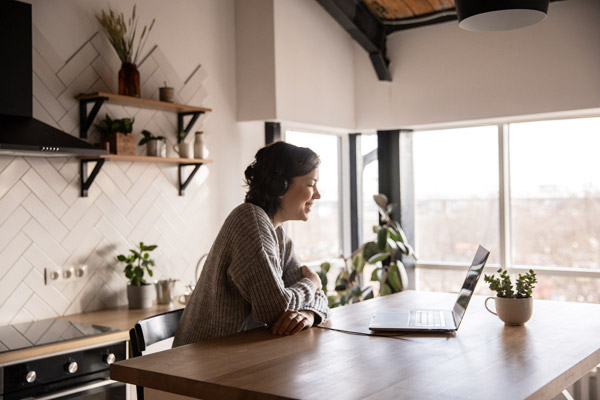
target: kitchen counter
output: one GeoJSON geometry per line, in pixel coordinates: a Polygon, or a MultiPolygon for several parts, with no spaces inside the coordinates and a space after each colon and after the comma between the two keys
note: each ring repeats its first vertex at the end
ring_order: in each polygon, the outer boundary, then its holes
{"type": "Polygon", "coordinates": [[[106,344],[125,340],[129,340],[129,331],[135,324],[138,320],[167,311],[183,308],[177,301],[170,305],[154,305],[152,308],[131,310],[124,306],[113,309],[109,309],[93,312],[69,315],[58,318],[65,320],[76,322],[106,326],[119,329],[119,331],[96,336],[77,339],[57,343],[11,351],[0,354],[0,365],[39,357],[91,346],[106,344]]]}

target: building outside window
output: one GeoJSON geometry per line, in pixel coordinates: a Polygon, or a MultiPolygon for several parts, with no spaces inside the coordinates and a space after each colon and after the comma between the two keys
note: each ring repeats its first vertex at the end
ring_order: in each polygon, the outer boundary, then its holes
{"type": "Polygon", "coordinates": [[[341,211],[340,180],[340,139],[336,135],[313,133],[289,130],[285,134],[285,141],[298,146],[310,148],[318,154],[321,160],[319,171],[319,181],[317,186],[322,198],[314,202],[308,221],[291,221],[286,223],[285,227],[286,231],[293,240],[296,254],[303,263],[312,263],[317,264],[323,261],[331,261],[339,258],[342,253],[342,231],[340,215],[341,211]]]}

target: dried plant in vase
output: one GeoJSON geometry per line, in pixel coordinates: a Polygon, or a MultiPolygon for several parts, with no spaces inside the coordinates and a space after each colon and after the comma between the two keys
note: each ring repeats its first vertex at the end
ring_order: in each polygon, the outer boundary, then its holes
{"type": "Polygon", "coordinates": [[[126,22],[122,13],[116,14],[109,6],[109,11],[107,14],[103,9],[100,15],[95,16],[105,31],[111,44],[115,50],[122,64],[119,73],[119,94],[137,97],[140,97],[140,79],[136,64],[139,56],[146,42],[155,22],[154,18],[149,27],[144,26],[141,35],[136,39],[138,20],[136,13],[136,6],[134,5],[131,17],[126,22]]]}

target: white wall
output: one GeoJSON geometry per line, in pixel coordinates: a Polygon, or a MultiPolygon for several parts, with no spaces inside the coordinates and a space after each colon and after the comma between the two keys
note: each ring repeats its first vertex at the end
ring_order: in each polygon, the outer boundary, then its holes
{"type": "Polygon", "coordinates": [[[275,50],[274,6],[272,0],[236,0],[235,4],[236,22],[235,28],[236,34],[236,67],[238,112],[238,121],[267,120],[276,118],[275,50]]]}
{"type": "Polygon", "coordinates": [[[354,128],[354,54],[352,38],[316,1],[237,0],[236,4],[238,111],[238,117],[240,121],[266,120],[289,121],[323,127],[354,128]]]}
{"type": "MultiPolygon", "coordinates": [[[[187,103],[214,109],[197,123],[193,130],[204,130],[213,163],[201,169],[182,197],[177,194],[177,165],[108,161],[103,167],[86,198],[79,197],[79,161],[73,158],[0,157],[0,325],[75,313],[126,304],[126,281],[114,258],[140,241],[159,244],[154,256],[157,262],[156,277],[179,278],[179,290],[193,281],[196,262],[209,248],[222,222],[231,209],[244,199],[239,162],[257,149],[238,145],[240,138],[236,123],[235,12],[233,0],[146,0],[142,2],[125,0],[109,4],[128,17],[135,2],[142,26],[156,17],[156,23],[145,48],[146,52],[158,46],[140,66],[143,96],[156,98],[158,88],[165,80],[176,89],[177,98],[187,103]],[[43,269],[84,265],[89,269],[86,277],[49,286],[43,286],[43,269]]],[[[120,63],[102,33],[94,15],[102,9],[108,9],[109,0],[32,0],[34,33],[34,116],[74,135],[78,135],[78,104],[73,97],[78,93],[101,90],[116,91],[117,72],[120,63]]],[[[100,118],[108,111],[115,117],[136,117],[135,132],[145,128],[166,135],[171,144],[175,142],[176,116],[172,113],[116,106],[103,107],[100,118]]],[[[244,139],[252,144],[252,132],[244,139]]]]}
{"type": "Polygon", "coordinates": [[[505,32],[475,33],[460,30],[456,22],[452,22],[395,33],[388,37],[388,53],[393,81],[389,83],[377,81],[367,54],[355,44],[356,63],[355,86],[357,128],[398,128],[429,124],[592,108],[600,107],[600,17],[600,3],[596,0],[570,0],[563,2],[551,3],[547,19],[539,24],[518,30],[505,32]]]}
{"type": "Polygon", "coordinates": [[[354,66],[353,41],[347,32],[315,1],[291,1],[274,1],[275,31],[276,80],[277,90],[277,119],[333,127],[350,129],[355,125],[354,92],[353,78],[354,74],[354,66]]]}

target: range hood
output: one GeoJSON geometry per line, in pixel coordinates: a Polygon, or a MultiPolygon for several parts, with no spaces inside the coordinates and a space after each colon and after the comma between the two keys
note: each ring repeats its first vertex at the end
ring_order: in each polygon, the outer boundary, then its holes
{"type": "Polygon", "coordinates": [[[32,90],[32,30],[31,5],[11,0],[0,0],[0,47],[5,55],[0,65],[0,76],[3,82],[0,88],[0,155],[40,156],[44,157],[53,156],[101,155],[108,154],[108,150],[100,149],[80,139],[53,127],[32,117],[32,105],[33,101],[32,90]]]}

